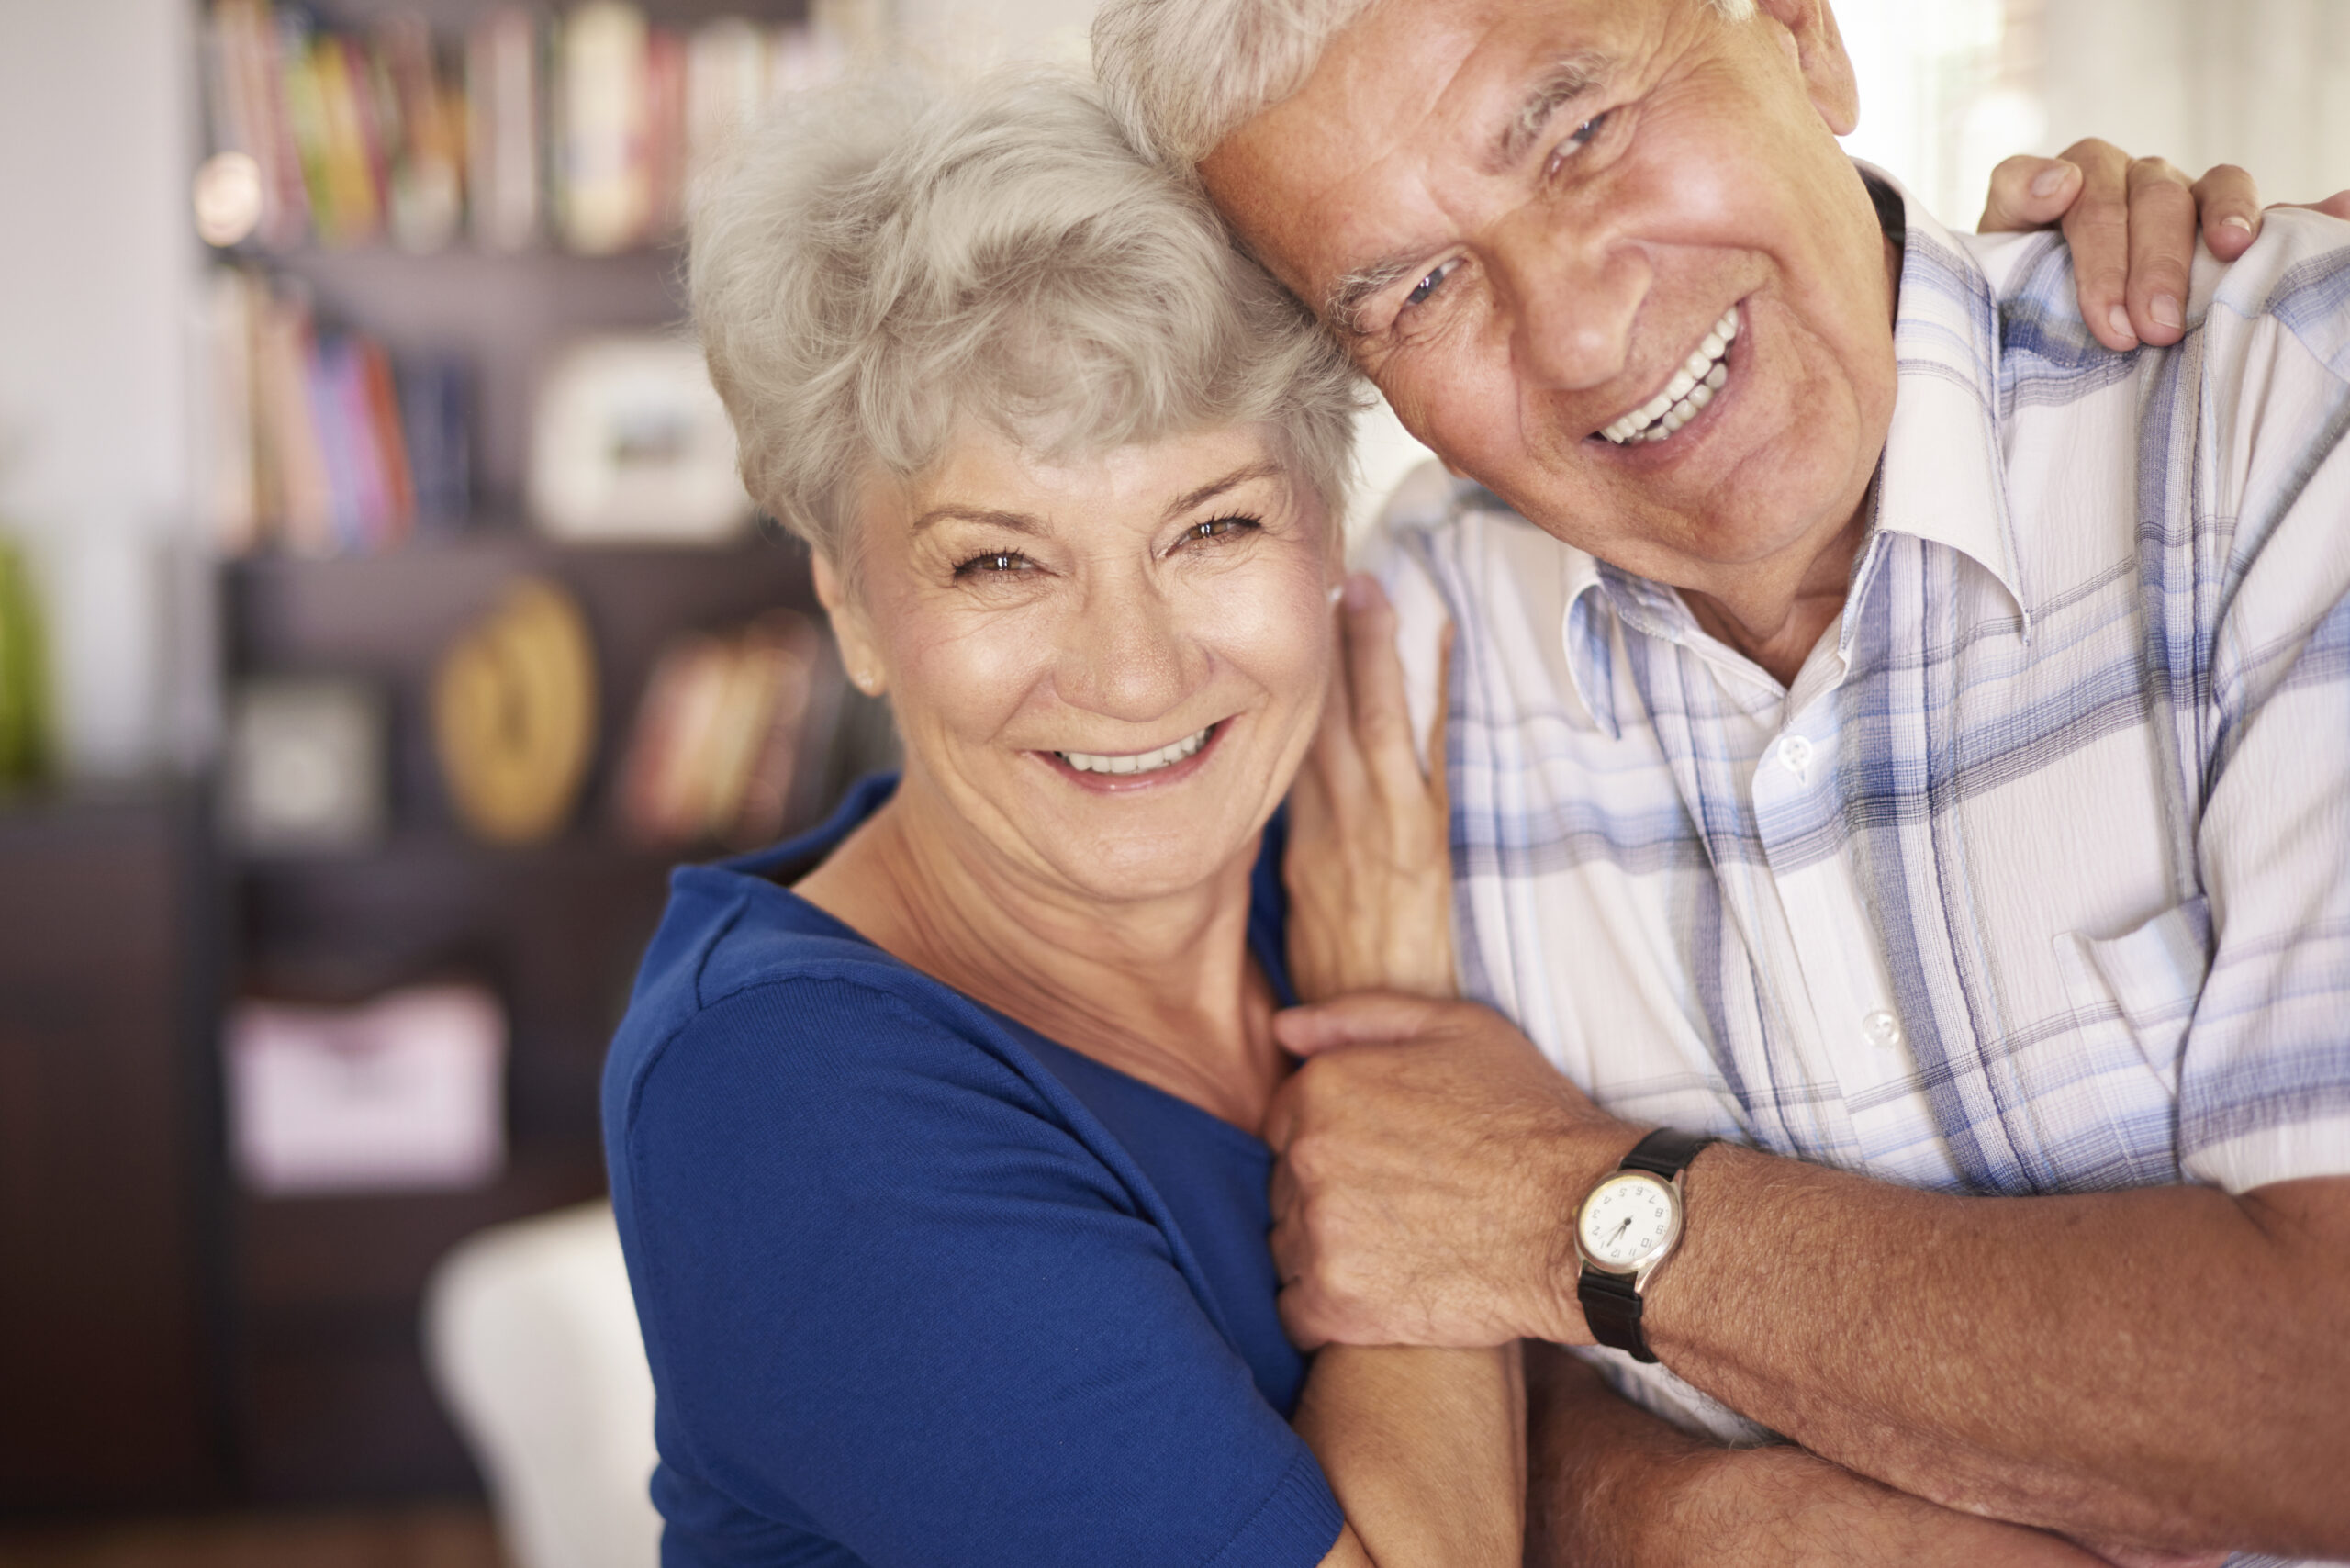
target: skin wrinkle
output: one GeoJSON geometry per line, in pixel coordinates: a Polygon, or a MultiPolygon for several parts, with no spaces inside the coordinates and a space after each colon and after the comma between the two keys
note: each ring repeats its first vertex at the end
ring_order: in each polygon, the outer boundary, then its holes
{"type": "Polygon", "coordinates": [[[1245,127],[1203,164],[1203,177],[1259,255],[1305,298],[1327,297],[1316,282],[1354,269],[1348,251],[1402,255],[1416,236],[1424,263],[1466,258],[1444,286],[1476,300],[1432,333],[1386,330],[1384,300],[1357,315],[1355,353],[1413,431],[1551,531],[1630,571],[1673,583],[1716,607],[1709,628],[1785,680],[1841,601],[1859,512],[1891,406],[1890,286],[1880,267],[1852,268],[1852,255],[1884,255],[1866,193],[1811,104],[1796,56],[1694,6],[1641,8],[1537,28],[1563,8],[1421,5],[1382,12],[1382,28],[1342,36],[1304,93],[1245,127]],[[1729,304],[1743,301],[1748,319],[1733,369],[1784,408],[1713,461],[1684,459],[1687,478],[1627,477],[1622,454],[1583,450],[1588,434],[1653,396],[1729,304]],[[1573,129],[1561,115],[1519,171],[1494,181],[1461,170],[1529,96],[1505,62],[1519,50],[1611,56],[1617,83],[1588,106],[1610,120],[1555,186],[1539,164],[1573,129]],[[1774,184],[1744,172],[1775,156],[1795,170],[1782,198],[1757,194],[1774,184]],[[1720,150],[1755,142],[1742,162],[1720,150]],[[1411,70],[1379,74],[1402,55],[1411,70]]]}
{"type": "MultiPolygon", "coordinates": [[[[1390,293],[1360,300],[1352,351],[1415,433],[1549,532],[1634,574],[1677,586],[1705,628],[1785,682],[1841,608],[1892,404],[1891,323],[1897,271],[1863,185],[1832,140],[1858,106],[1826,9],[1813,0],[1772,0],[1765,17],[1732,35],[1673,0],[1390,0],[1376,23],[1340,36],[1297,95],[1246,124],[1202,163],[1206,187],[1253,252],[1304,299],[1381,257],[1396,262],[1390,293]],[[1478,151],[1548,61],[1585,43],[1622,62],[1598,155],[1554,178],[1540,165],[1555,137],[1499,179],[1476,168],[1478,151]],[[1590,446],[1584,435],[1649,396],[1729,303],[1742,310],[1729,382],[1695,431],[1729,454],[1664,443],[1629,454],[1590,446]],[[1395,294],[1458,260],[1434,294],[1433,326],[1390,330],[1395,294]]],[[[1675,1485],[1628,1484],[1645,1501],[1728,1521],[1714,1561],[1740,1561],[1741,1506],[1782,1484],[1804,1495],[1775,1520],[1801,1541],[1861,1515],[1950,1554],[1855,1549],[1840,1562],[2089,1561],[2042,1531],[1963,1516],[1961,1508],[2113,1543],[2121,1562],[2229,1546],[2337,1555],[2346,1523],[2325,1450],[2343,1446],[2342,1344],[2350,1338],[2350,1211],[2341,1182],[2295,1182],[2247,1202],[2199,1186],[2010,1201],[1928,1194],[1743,1150],[1718,1148],[1693,1168],[1691,1241],[1650,1293],[1650,1339],[1674,1372],[1824,1457],[1722,1454],[1675,1485]],[[2261,1245],[2271,1201],[2303,1227],[2299,1246],[2261,1245]]],[[[1276,1225],[1275,1249],[1297,1274],[1282,1310],[1315,1338],[1481,1343],[1488,1333],[1583,1337],[1569,1285],[1528,1290],[1526,1260],[1641,1129],[1540,1128],[1521,1140],[1477,1137],[1464,1106],[1499,1128],[1527,1102],[1500,1082],[1523,1037],[1505,1050],[1461,1014],[1368,1021],[1395,999],[1357,997],[1276,1020],[1285,1044],[1314,1058],[1279,1093],[1300,1144],[1329,1130],[1302,1228],[1276,1225]],[[1348,1236],[1324,1263],[1317,1220],[1348,1236]],[[1465,1098],[1482,1072],[1494,1099],[1465,1098]]],[[[1673,1446],[1638,1417],[1639,1442],[1673,1446]]],[[[1654,1529],[1631,1518],[1616,1544],[1654,1529]]]]}

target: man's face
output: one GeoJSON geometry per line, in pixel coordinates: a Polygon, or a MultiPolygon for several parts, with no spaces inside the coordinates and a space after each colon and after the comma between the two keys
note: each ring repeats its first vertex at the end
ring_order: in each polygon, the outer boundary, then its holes
{"type": "Polygon", "coordinates": [[[1759,566],[1790,570],[1821,554],[1854,518],[1882,447],[1895,393],[1886,252],[1864,188],[1827,123],[1851,116],[1850,70],[1818,0],[1768,0],[1757,20],[1727,24],[1700,0],[1390,0],[1335,40],[1300,93],[1244,125],[1202,164],[1210,193],[1258,256],[1329,319],[1414,433],[1551,532],[1632,572],[1706,592],[1729,592],[1759,566]]]}

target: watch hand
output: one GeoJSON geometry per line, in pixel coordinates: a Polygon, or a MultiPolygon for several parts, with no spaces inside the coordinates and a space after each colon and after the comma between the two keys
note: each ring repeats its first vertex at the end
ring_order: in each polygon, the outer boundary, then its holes
{"type": "Polygon", "coordinates": [[[1607,1238],[1610,1245],[1620,1238],[1628,1227],[1634,1216],[1628,1215],[1625,1219],[1620,1222],[1616,1229],[1607,1238]]]}

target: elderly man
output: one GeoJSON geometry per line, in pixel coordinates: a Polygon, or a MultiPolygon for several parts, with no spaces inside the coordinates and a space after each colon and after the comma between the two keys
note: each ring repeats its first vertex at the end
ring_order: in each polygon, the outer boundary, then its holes
{"type": "Polygon", "coordinates": [[[1485,1344],[1519,1337],[1587,1348],[1617,1392],[1563,1357],[1536,1358],[1532,1505],[1542,1561],[2212,1562],[2230,1551],[2350,1556],[2350,227],[2280,212],[2240,261],[2148,292],[2142,319],[2084,325],[2065,247],[2053,237],[1963,242],[1840,152],[1857,95],[1826,0],[1113,0],[1097,28],[1097,62],[1148,140],[1193,165],[1245,243],[1337,331],[1402,417],[1463,479],[1432,500],[1393,582],[1407,644],[1454,619],[1449,745],[1460,967],[1472,1004],[1362,996],[1288,1015],[1283,1037],[1311,1059],[1274,1111],[1283,1314],[1302,1340],[1485,1344]]]}

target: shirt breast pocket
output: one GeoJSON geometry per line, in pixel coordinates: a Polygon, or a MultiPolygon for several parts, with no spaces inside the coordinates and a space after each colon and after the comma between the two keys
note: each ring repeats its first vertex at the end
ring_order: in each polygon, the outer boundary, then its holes
{"type": "Polygon", "coordinates": [[[2070,1002],[2072,1027],[2034,1052],[2089,1097],[2087,1103],[2069,1094],[2058,1160],[2071,1185],[2099,1188],[2177,1181],[2177,1104],[2180,1059],[2210,963],[2210,926],[2207,899],[2199,894],[2118,935],[2098,937],[2077,930],[2054,938],[2070,1002]]]}

